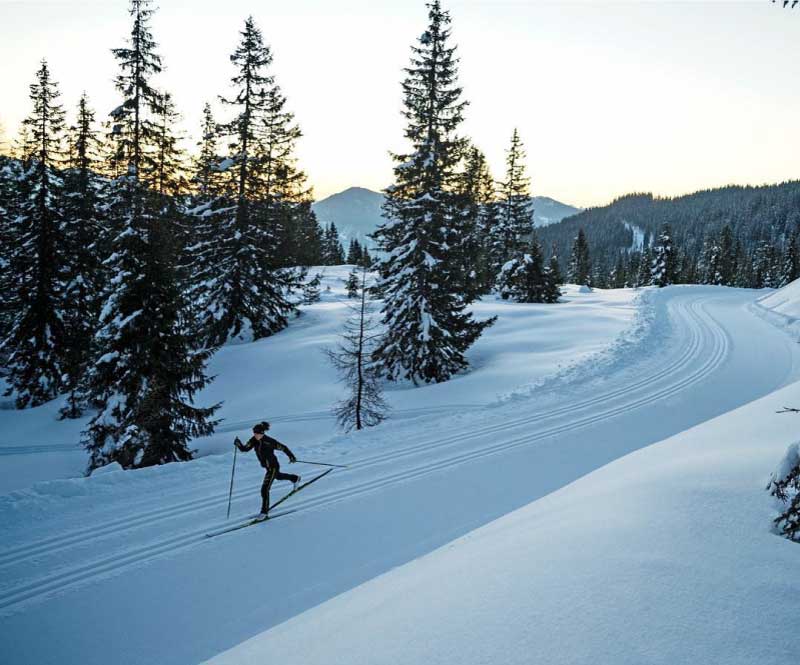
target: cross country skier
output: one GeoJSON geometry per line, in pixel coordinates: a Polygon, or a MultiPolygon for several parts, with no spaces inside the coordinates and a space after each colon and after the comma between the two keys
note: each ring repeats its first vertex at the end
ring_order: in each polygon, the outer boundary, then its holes
{"type": "Polygon", "coordinates": [[[279,464],[274,451],[279,450],[288,456],[291,464],[297,459],[288,447],[266,434],[270,427],[269,422],[260,422],[253,427],[253,436],[243,445],[237,436],[234,443],[240,451],[247,452],[255,448],[256,454],[262,466],[266,472],[261,488],[262,504],[260,517],[266,518],[269,510],[269,497],[270,487],[275,479],[292,481],[295,490],[302,478],[298,475],[281,473],[279,464]]]}

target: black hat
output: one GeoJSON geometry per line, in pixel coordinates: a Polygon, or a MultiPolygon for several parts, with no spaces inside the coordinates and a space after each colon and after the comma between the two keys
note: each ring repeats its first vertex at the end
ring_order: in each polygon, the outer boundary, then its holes
{"type": "Polygon", "coordinates": [[[269,423],[265,421],[256,424],[253,428],[253,432],[257,434],[262,434],[266,432],[269,428],[269,423]]]}

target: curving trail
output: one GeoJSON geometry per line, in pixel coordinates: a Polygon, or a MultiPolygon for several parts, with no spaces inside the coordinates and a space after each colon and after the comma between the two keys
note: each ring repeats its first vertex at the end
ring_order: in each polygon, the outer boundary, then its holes
{"type": "MultiPolygon", "coordinates": [[[[134,662],[191,663],[202,660],[392,567],[419,556],[483,524],[540,497],[621,456],[761,396],[797,378],[800,354],[789,338],[749,312],[755,293],[717,288],[677,287],[653,294],[654,326],[642,339],[619,347],[614,356],[546,384],[529,398],[466,413],[460,408],[431,405],[431,417],[386,425],[392,441],[376,442],[376,450],[347,460],[351,468],[337,472],[292,502],[293,514],[280,520],[206,541],[204,534],[224,525],[228,463],[207,464],[201,473],[187,468],[181,483],[154,484],[146,497],[123,485],[109,492],[107,503],[93,515],[70,513],[68,500],[55,519],[44,518],[36,529],[3,540],[0,551],[0,649],[13,648],[11,637],[29,635],[36,658],[26,662],[134,662]],[[38,649],[33,636],[43,626],[64,640],[59,660],[50,660],[44,644],[38,649]],[[118,650],[119,630],[139,637],[128,661],[118,650]],[[165,615],[175,619],[166,635],[159,629],[165,615]],[[89,638],[97,643],[89,653],[82,649],[89,638]],[[166,583],[173,593],[153,595],[166,583]],[[193,639],[172,639],[186,630],[193,639]],[[97,624],[105,627],[100,635],[90,629],[97,624]]],[[[256,505],[260,472],[245,463],[238,474],[232,514],[241,517],[256,505]]]]}

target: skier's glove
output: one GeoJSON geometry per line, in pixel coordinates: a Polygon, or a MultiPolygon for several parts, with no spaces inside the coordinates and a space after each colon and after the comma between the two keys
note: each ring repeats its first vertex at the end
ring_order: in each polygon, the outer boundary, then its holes
{"type": "Polygon", "coordinates": [[[294,463],[297,462],[297,458],[295,457],[294,457],[290,459],[290,463],[294,463]]]}

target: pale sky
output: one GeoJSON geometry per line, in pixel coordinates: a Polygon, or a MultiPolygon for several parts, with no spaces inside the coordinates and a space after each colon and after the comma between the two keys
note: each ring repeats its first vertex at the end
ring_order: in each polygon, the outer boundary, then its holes
{"type": "MultiPolygon", "coordinates": [[[[766,0],[694,2],[623,1],[443,0],[453,17],[453,34],[461,55],[460,78],[469,102],[464,130],[488,156],[496,178],[502,177],[504,153],[515,125],[525,142],[533,192],[579,206],[600,205],[631,190],[673,195],[726,184],[757,184],[800,178],[800,9],[786,11],[766,0]]],[[[197,137],[203,103],[227,92],[232,69],[229,60],[245,17],[252,13],[274,53],[273,70],[303,131],[298,156],[318,199],[353,185],[380,189],[392,180],[389,150],[403,150],[400,80],[413,43],[426,26],[425,0],[159,0],[152,27],[167,69],[155,83],[172,92],[189,134],[197,137]]],[[[28,89],[41,58],[47,57],[70,117],[83,89],[101,117],[119,104],[112,82],[117,69],[110,48],[123,45],[130,28],[126,0],[0,0],[0,122],[11,136],[29,110],[28,89]]]]}

